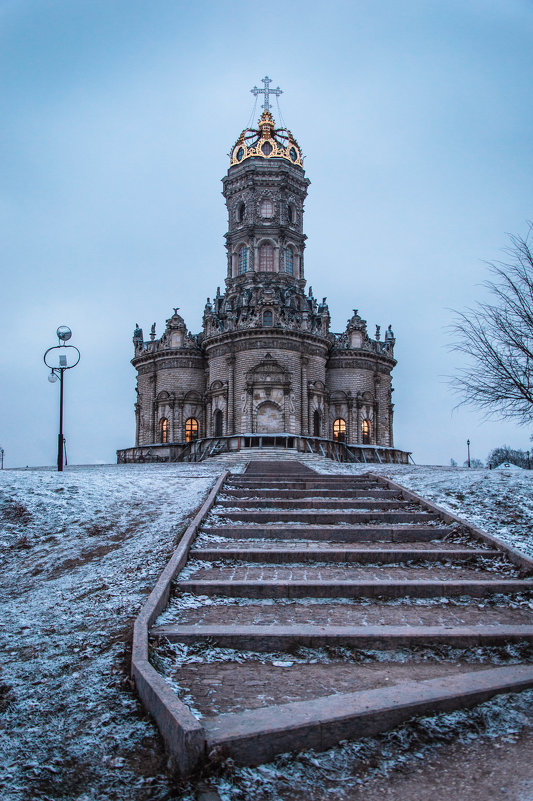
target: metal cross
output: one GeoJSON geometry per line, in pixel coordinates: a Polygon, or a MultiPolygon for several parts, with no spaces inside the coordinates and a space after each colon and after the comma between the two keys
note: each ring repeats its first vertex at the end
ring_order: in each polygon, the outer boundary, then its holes
{"type": "Polygon", "coordinates": [[[264,101],[262,107],[264,111],[270,111],[271,106],[269,100],[270,93],[278,97],[283,93],[279,86],[275,89],[270,89],[271,80],[267,75],[262,80],[264,88],[260,89],[255,86],[251,91],[256,97],[260,94],[264,94],[264,101]]]}

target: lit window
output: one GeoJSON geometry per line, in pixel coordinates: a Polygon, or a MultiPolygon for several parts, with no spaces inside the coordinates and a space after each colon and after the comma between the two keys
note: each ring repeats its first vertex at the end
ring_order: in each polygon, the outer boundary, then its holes
{"type": "Polygon", "coordinates": [[[260,246],[259,251],[259,271],[268,272],[274,272],[274,247],[270,244],[265,244],[260,246]]]}
{"type": "Polygon", "coordinates": [[[362,444],[371,444],[371,421],[365,418],[362,422],[362,444]]]}
{"type": "Polygon", "coordinates": [[[271,327],[273,324],[273,314],[271,310],[266,310],[263,314],[263,325],[266,327],[271,327]]]}
{"type": "Polygon", "coordinates": [[[333,424],[333,439],[340,442],[344,442],[346,439],[346,421],[341,418],[336,418],[333,424]]]}
{"type": "Polygon", "coordinates": [[[161,418],[159,422],[160,438],[160,443],[168,443],[169,427],[169,422],[167,418],[161,418]]]}
{"type": "Polygon", "coordinates": [[[268,198],[261,199],[260,207],[259,211],[261,216],[265,218],[272,218],[274,215],[274,205],[272,200],[268,198]]]}
{"type": "Polygon", "coordinates": [[[292,249],[289,247],[283,248],[283,268],[284,272],[290,275],[293,275],[294,258],[292,249]]]}
{"type": "Polygon", "coordinates": [[[198,422],[195,418],[187,418],[185,425],[185,436],[186,442],[190,442],[198,438],[198,433],[199,429],[198,422]]]}
{"type": "Polygon", "coordinates": [[[247,247],[244,245],[240,247],[238,255],[238,275],[243,274],[247,272],[247,265],[248,251],[247,247]]]}

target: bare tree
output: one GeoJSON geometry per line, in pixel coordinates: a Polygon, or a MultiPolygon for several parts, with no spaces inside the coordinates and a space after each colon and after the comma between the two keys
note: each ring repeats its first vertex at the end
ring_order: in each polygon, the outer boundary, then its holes
{"type": "Polygon", "coordinates": [[[504,251],[509,258],[507,262],[499,261],[488,264],[494,279],[484,282],[494,297],[493,303],[480,303],[464,312],[456,312],[456,321],[451,327],[455,341],[451,348],[465,354],[469,360],[469,366],[459,369],[451,384],[462,399],[459,404],[473,405],[486,411],[487,415],[527,423],[533,420],[533,255],[529,244],[533,231],[532,222],[525,238],[509,235],[510,246],[504,251]]]}

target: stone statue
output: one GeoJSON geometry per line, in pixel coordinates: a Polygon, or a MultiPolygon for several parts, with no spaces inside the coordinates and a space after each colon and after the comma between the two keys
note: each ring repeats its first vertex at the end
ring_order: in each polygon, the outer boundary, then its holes
{"type": "Polygon", "coordinates": [[[133,343],[137,346],[142,345],[143,343],[143,332],[141,328],[139,326],[136,322],[133,337],[133,343]]]}
{"type": "Polygon", "coordinates": [[[155,340],[156,334],[156,323],[154,322],[151,327],[150,334],[150,338],[153,342],[155,340]]]}

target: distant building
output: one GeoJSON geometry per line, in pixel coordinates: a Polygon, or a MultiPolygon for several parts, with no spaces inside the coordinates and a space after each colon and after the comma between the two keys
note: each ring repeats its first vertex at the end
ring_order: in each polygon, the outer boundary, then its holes
{"type": "MultiPolygon", "coordinates": [[[[395,339],[390,325],[381,339],[379,326],[373,339],[368,335],[366,323],[355,310],[342,334],[330,333],[330,316],[326,299],[316,300],[311,287],[307,292],[304,268],[304,204],[309,184],[303,168],[301,149],[289,129],[277,128],[270,110],[268,85],[265,81],[265,101],[257,129],[244,129],[231,151],[229,168],[222,184],[228,212],[226,289],[206,301],[201,334],[191,334],[176,307],[160,339],[156,339],[155,324],[147,342],[138,325],[133,336],[135,354],[131,364],[137,369],[136,448],[118,452],[120,461],[178,458],[185,451],[149,448],[216,437],[239,436],[238,447],[257,444],[257,435],[278,435],[277,443],[299,448],[298,437],[321,438],[342,444],[393,447],[393,414],[391,372],[396,363],[394,356],[395,339]]],[[[394,461],[407,459],[407,455],[395,451],[394,461]]],[[[384,459],[392,459],[392,450],[384,459]]]]}

